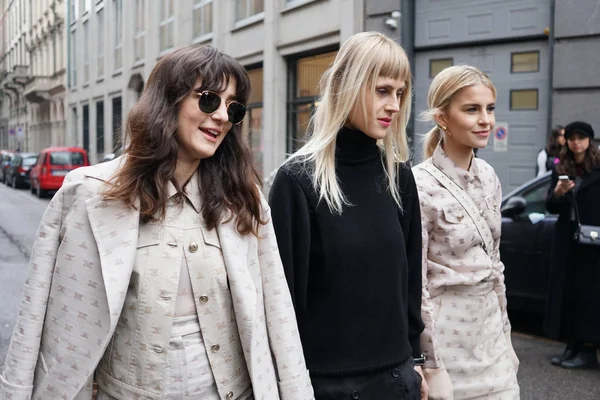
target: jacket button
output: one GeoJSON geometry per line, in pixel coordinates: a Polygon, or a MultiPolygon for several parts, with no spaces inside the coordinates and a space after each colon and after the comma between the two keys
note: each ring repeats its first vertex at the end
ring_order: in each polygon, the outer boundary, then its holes
{"type": "Polygon", "coordinates": [[[162,353],[164,351],[162,347],[158,346],[153,346],[152,350],[156,353],[162,353]]]}
{"type": "Polygon", "coordinates": [[[397,369],[393,369],[392,371],[392,375],[395,379],[396,378],[400,376],[400,371],[397,369]]]}
{"type": "Polygon", "coordinates": [[[199,299],[200,303],[205,304],[208,302],[208,297],[206,296],[200,296],[199,299]]]}
{"type": "Polygon", "coordinates": [[[233,397],[233,393],[234,392],[231,391],[227,392],[226,396],[228,399],[232,399],[233,397]]]}
{"type": "Polygon", "coordinates": [[[188,247],[190,252],[192,252],[192,253],[197,251],[198,249],[198,244],[195,242],[191,242],[188,247]]]}
{"type": "Polygon", "coordinates": [[[211,351],[215,353],[219,351],[220,349],[220,345],[218,344],[216,344],[211,346],[211,351]]]}
{"type": "Polygon", "coordinates": [[[359,396],[359,392],[360,391],[356,390],[352,392],[352,399],[357,400],[355,399],[359,399],[360,395],[359,396]]]}

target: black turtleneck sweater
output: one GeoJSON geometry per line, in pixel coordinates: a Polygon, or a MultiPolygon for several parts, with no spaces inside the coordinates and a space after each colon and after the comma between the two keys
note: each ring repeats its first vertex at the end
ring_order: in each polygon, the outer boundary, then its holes
{"type": "Polygon", "coordinates": [[[397,179],[403,210],[399,210],[387,188],[387,180],[382,162],[384,156],[373,139],[359,131],[341,129],[336,139],[336,173],[341,189],[351,205],[345,206],[341,215],[331,214],[325,201],[319,202],[308,168],[300,162],[288,162],[278,172],[270,192],[270,206],[280,252],[295,308],[307,365],[312,375],[339,375],[375,371],[399,364],[412,356],[420,356],[419,336],[423,328],[421,316],[421,228],[419,202],[414,178],[408,165],[399,164],[397,179]]]}

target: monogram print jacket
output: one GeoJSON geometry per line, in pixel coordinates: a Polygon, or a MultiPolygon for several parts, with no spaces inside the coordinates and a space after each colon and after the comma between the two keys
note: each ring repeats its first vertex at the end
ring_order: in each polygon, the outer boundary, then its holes
{"type": "MultiPolygon", "coordinates": [[[[41,221],[28,269],[20,311],[0,378],[0,400],[51,399],[56,400],[90,399],[94,372],[113,334],[122,309],[134,261],[138,236],[139,212],[120,202],[107,200],[100,194],[105,184],[124,161],[121,157],[111,162],[72,171],[50,203],[41,221]]],[[[230,285],[231,295],[245,358],[256,399],[279,399],[306,400],[314,397],[305,363],[294,312],[278,251],[267,203],[263,198],[263,213],[269,223],[260,226],[259,239],[252,235],[240,235],[235,228],[235,219],[220,224],[217,228],[230,285]]]]}

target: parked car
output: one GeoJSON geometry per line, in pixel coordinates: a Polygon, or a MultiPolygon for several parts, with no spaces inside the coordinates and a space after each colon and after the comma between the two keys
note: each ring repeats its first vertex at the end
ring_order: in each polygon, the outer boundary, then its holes
{"type": "Polygon", "coordinates": [[[7,176],[6,183],[8,185],[10,184],[13,188],[26,187],[30,187],[30,171],[32,166],[36,163],[38,155],[37,153],[18,153],[13,158],[6,172],[7,176]]]}
{"type": "Polygon", "coordinates": [[[550,186],[551,173],[547,172],[544,176],[534,178],[505,196],[502,202],[502,232],[500,250],[502,260],[505,266],[505,276],[509,309],[543,314],[546,302],[552,253],[552,245],[555,227],[558,216],[548,213],[545,208],[546,199],[550,186]]]}
{"type": "Polygon", "coordinates": [[[87,153],[84,149],[76,147],[52,147],[41,150],[38,159],[31,171],[31,192],[37,194],[40,198],[58,190],[61,187],[65,177],[69,171],[84,166],[90,165],[87,153]]]}
{"type": "Polygon", "coordinates": [[[1,150],[0,153],[0,182],[6,183],[6,170],[7,170],[10,163],[15,154],[14,152],[6,150],[1,150]]]}

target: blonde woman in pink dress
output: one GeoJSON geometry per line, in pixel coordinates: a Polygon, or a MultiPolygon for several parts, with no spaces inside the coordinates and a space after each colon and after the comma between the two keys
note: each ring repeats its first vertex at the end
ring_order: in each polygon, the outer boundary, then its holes
{"type": "Polygon", "coordinates": [[[426,357],[424,373],[430,389],[429,399],[483,399],[510,400],[519,399],[519,388],[516,376],[519,363],[510,340],[511,326],[507,315],[503,266],[499,251],[501,224],[500,204],[502,195],[500,182],[492,167],[482,159],[474,157],[473,150],[486,147],[495,119],[496,90],[488,77],[476,68],[464,65],[450,67],[439,73],[433,80],[428,93],[428,111],[423,113],[437,125],[426,135],[424,147],[424,162],[413,168],[418,188],[422,215],[423,239],[423,284],[422,313],[425,329],[421,336],[421,348],[426,357]]]}

